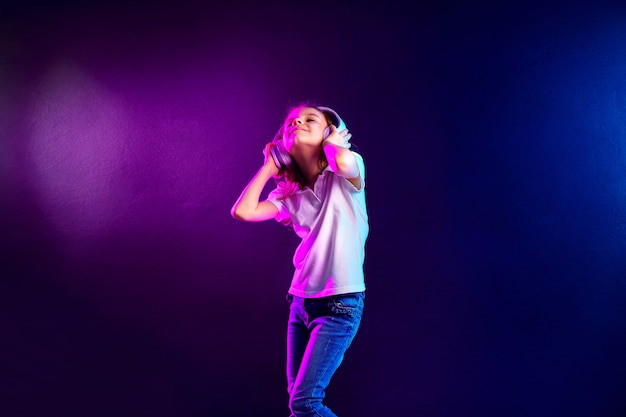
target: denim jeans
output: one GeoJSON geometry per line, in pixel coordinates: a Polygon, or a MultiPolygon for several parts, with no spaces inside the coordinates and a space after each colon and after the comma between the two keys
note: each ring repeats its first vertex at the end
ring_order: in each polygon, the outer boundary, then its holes
{"type": "Polygon", "coordinates": [[[363,311],[365,294],[361,292],[318,298],[304,298],[288,295],[290,303],[290,312],[287,331],[287,376],[289,399],[290,417],[337,417],[334,413],[322,403],[325,396],[325,391],[333,375],[339,366],[359,327],[363,311]]]}

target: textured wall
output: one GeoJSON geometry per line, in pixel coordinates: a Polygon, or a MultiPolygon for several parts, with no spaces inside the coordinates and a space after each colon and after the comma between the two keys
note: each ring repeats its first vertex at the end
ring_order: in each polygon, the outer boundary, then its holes
{"type": "Polygon", "coordinates": [[[167,2],[46,2],[33,0],[0,5],[0,121],[1,367],[0,412],[6,416],[287,416],[283,364],[287,290],[296,235],[275,222],[248,224],[231,219],[230,207],[261,162],[263,145],[272,138],[288,106],[308,98],[336,109],[343,116],[366,160],[371,233],[367,248],[367,308],[361,331],[328,392],[328,402],[341,416],[623,416],[626,411],[626,296],[626,9],[590,3],[502,5],[420,2],[412,12],[402,6],[323,2],[300,4],[230,2],[228,6],[167,2]]]}

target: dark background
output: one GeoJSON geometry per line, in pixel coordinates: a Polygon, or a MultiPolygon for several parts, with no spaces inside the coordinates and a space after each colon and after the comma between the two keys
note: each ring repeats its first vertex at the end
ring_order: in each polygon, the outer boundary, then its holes
{"type": "Polygon", "coordinates": [[[276,222],[245,223],[232,220],[228,210],[262,161],[262,148],[273,136],[289,106],[308,99],[336,109],[346,122],[366,162],[371,233],[366,248],[367,300],[361,330],[328,390],[327,402],[340,416],[501,417],[618,417],[626,413],[626,7],[595,2],[416,2],[410,7],[389,2],[227,2],[56,1],[5,1],[0,7],[0,232],[2,282],[0,289],[0,415],[7,416],[159,417],[164,416],[287,416],[283,358],[286,297],[297,236],[276,222]]]}

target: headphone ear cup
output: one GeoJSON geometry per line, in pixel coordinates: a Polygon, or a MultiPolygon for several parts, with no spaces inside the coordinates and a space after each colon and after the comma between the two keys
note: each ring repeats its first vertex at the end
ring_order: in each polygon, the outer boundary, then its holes
{"type": "Polygon", "coordinates": [[[286,168],[290,166],[292,161],[291,156],[286,150],[282,144],[282,141],[277,141],[270,149],[270,153],[272,157],[277,168],[280,169],[286,168]]]}

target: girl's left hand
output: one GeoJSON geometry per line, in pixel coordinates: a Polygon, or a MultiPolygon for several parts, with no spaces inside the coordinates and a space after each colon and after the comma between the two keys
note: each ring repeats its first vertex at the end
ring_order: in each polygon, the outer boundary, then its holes
{"type": "Polygon", "coordinates": [[[338,146],[349,149],[352,146],[349,142],[352,136],[348,129],[344,129],[339,132],[334,125],[330,125],[331,132],[329,136],[323,141],[323,146],[329,143],[338,146]]]}

